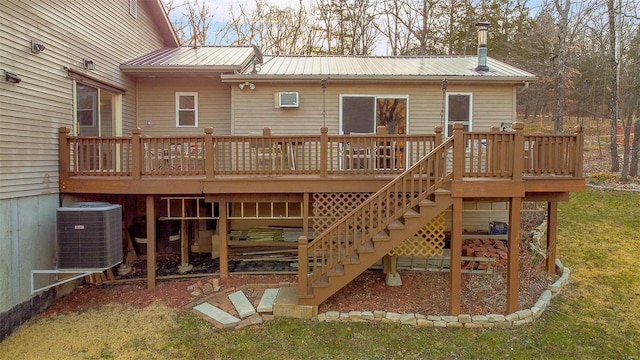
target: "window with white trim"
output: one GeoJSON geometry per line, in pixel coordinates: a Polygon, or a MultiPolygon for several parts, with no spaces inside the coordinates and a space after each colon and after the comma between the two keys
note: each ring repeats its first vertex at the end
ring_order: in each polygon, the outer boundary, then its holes
{"type": "Polygon", "coordinates": [[[472,93],[463,93],[449,92],[446,94],[445,113],[445,117],[446,125],[444,130],[446,137],[453,135],[453,123],[462,123],[464,126],[464,131],[472,131],[473,96],[472,93]]]}
{"type": "Polygon", "coordinates": [[[176,127],[198,127],[198,92],[176,92],[176,127]]]}

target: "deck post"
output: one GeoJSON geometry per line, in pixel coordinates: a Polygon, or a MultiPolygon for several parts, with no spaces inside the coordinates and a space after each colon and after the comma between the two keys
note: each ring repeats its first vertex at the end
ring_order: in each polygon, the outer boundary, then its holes
{"type": "Polygon", "coordinates": [[[214,167],[214,158],[215,158],[214,154],[215,152],[213,140],[213,135],[214,129],[209,127],[204,129],[205,133],[204,144],[205,151],[204,155],[205,177],[208,178],[215,178],[214,167]]]}
{"type": "Polygon", "coordinates": [[[156,234],[155,230],[156,226],[155,221],[155,200],[153,195],[146,195],[146,222],[147,244],[147,287],[153,290],[156,286],[156,234]]]}
{"type": "Polygon", "coordinates": [[[70,129],[66,127],[59,127],[59,171],[60,189],[64,190],[63,180],[65,180],[69,177],[70,163],[70,156],[69,139],[70,129]]]}
{"type": "Polygon", "coordinates": [[[435,136],[434,143],[434,148],[442,144],[443,140],[443,130],[442,126],[435,126],[434,129],[435,136]]]}
{"type": "Polygon", "coordinates": [[[583,177],[583,164],[584,134],[582,125],[578,125],[574,127],[574,133],[576,136],[576,145],[575,152],[576,160],[574,172],[573,177],[583,177]]]}
{"type": "Polygon", "coordinates": [[[512,168],[512,180],[517,181],[522,180],[522,176],[524,169],[524,132],[523,134],[524,127],[524,123],[517,121],[512,124],[512,128],[515,130],[514,139],[513,159],[512,168]]]}
{"type": "Polygon", "coordinates": [[[453,126],[454,147],[453,162],[453,180],[457,182],[458,181],[462,181],[466,162],[465,155],[464,130],[463,132],[464,126],[462,123],[454,123],[453,126]]]}
{"type": "Polygon", "coordinates": [[[131,140],[132,144],[132,177],[135,181],[141,179],[141,172],[142,166],[141,161],[143,156],[142,149],[141,140],[142,128],[133,128],[132,131],[132,135],[131,140]]]}
{"type": "Polygon", "coordinates": [[[520,239],[520,230],[521,214],[522,198],[516,197],[511,197],[509,203],[508,245],[507,268],[507,302],[506,300],[507,313],[512,313],[518,310],[519,304],[518,296],[519,286],[519,261],[520,239]]]}
{"type": "Polygon", "coordinates": [[[309,229],[309,208],[310,204],[309,199],[309,194],[310,193],[307,192],[303,193],[303,203],[302,208],[303,214],[303,236],[308,237],[309,229]]]}
{"type": "Polygon", "coordinates": [[[548,203],[547,226],[547,230],[546,256],[546,269],[548,273],[552,274],[556,274],[555,264],[556,254],[557,232],[557,219],[558,201],[550,201],[548,203]]]}
{"type": "Polygon", "coordinates": [[[228,231],[227,227],[228,215],[228,205],[227,201],[222,201],[219,203],[220,209],[219,211],[218,228],[220,239],[219,259],[220,269],[220,277],[224,278],[229,276],[229,270],[228,247],[228,231]]]}
{"type": "Polygon", "coordinates": [[[449,311],[450,315],[460,315],[461,293],[461,275],[462,237],[463,228],[462,221],[463,199],[459,197],[453,199],[452,209],[451,226],[450,251],[450,288],[449,311]]]}
{"type": "Polygon", "coordinates": [[[299,285],[298,292],[299,296],[305,296],[309,295],[308,292],[308,249],[307,245],[308,243],[308,238],[305,236],[300,236],[298,242],[298,287],[299,285]]]}
{"type": "Polygon", "coordinates": [[[326,127],[321,127],[320,150],[320,178],[327,178],[328,176],[328,128],[326,127]]]}

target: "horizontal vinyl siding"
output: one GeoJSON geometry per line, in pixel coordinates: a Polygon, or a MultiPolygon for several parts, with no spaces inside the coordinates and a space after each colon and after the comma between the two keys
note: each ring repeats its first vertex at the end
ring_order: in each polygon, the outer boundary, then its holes
{"type": "MultiPolygon", "coordinates": [[[[322,90],[320,85],[296,84],[291,85],[256,83],[256,90],[248,90],[248,86],[241,90],[235,86],[231,88],[234,95],[234,133],[240,135],[261,132],[263,127],[270,127],[273,134],[319,134],[323,125],[322,110],[322,90]],[[298,91],[300,107],[296,108],[274,108],[274,94],[282,91],[298,91]]],[[[440,125],[444,99],[440,86],[413,84],[333,84],[329,81],[325,94],[326,124],[330,134],[338,134],[339,122],[339,109],[340,95],[379,95],[408,96],[409,116],[409,133],[414,134],[433,133],[434,127],[440,125]]],[[[470,86],[450,86],[448,92],[473,92],[473,110],[474,130],[488,130],[490,126],[499,125],[501,121],[511,121],[513,112],[512,86],[470,86]]]]}
{"type": "Polygon", "coordinates": [[[214,128],[214,134],[223,135],[231,134],[231,106],[229,85],[221,83],[218,77],[214,78],[198,79],[191,78],[187,79],[146,79],[142,78],[138,80],[138,126],[142,128],[144,135],[175,135],[179,134],[188,135],[203,135],[205,128],[210,127],[214,128]],[[188,127],[176,127],[176,92],[198,92],[198,128],[188,127]],[[151,126],[147,126],[147,121],[151,121],[151,126]]]}
{"type": "Polygon", "coordinates": [[[23,80],[19,85],[0,80],[0,199],[51,193],[58,191],[58,128],[64,126],[73,128],[73,81],[68,77],[67,68],[83,72],[82,58],[92,59],[97,69],[86,74],[104,82],[127,90],[123,98],[123,126],[125,135],[137,124],[135,80],[121,73],[119,64],[164,46],[144,2],[139,0],[137,20],[129,16],[129,0],[81,1],[25,1],[3,0],[0,9],[0,69],[17,74],[23,80]],[[31,39],[44,43],[46,49],[37,55],[31,52],[31,39]]]}

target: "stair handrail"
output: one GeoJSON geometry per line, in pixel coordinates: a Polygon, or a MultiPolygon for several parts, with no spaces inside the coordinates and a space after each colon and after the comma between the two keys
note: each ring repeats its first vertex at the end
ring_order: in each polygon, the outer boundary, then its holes
{"type": "Polygon", "coordinates": [[[453,179],[453,166],[447,164],[447,156],[451,155],[455,137],[451,137],[439,145],[421,159],[359,205],[310,242],[304,244],[304,238],[299,243],[299,281],[301,294],[306,293],[308,281],[315,281],[326,274],[359,247],[373,238],[375,232],[371,230],[367,236],[365,221],[369,220],[369,228],[381,230],[432,194],[445,183],[453,179]],[[394,207],[382,206],[392,195],[397,198],[401,194],[400,202],[394,201],[394,207]],[[313,256],[311,276],[308,279],[308,256],[313,256]],[[379,209],[374,220],[375,208],[379,209]],[[362,222],[358,224],[358,217],[362,217],[362,222]],[[334,245],[341,251],[335,251],[334,245]],[[344,238],[340,235],[344,231],[344,238]],[[408,193],[412,195],[407,198],[408,193]]]}

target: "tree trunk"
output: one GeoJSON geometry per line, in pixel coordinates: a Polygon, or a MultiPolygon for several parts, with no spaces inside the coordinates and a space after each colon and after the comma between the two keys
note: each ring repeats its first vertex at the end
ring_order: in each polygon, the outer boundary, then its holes
{"type": "Polygon", "coordinates": [[[636,111],[636,116],[634,126],[634,133],[631,153],[631,157],[630,170],[629,172],[630,176],[638,176],[638,169],[640,153],[640,101],[638,101],[636,111]]]}
{"type": "Polygon", "coordinates": [[[633,112],[631,111],[627,117],[627,121],[623,121],[623,164],[621,174],[621,179],[624,183],[629,180],[630,156],[631,148],[630,141],[631,125],[633,121],[633,112]]]}
{"type": "Polygon", "coordinates": [[[620,171],[620,167],[617,146],[617,130],[618,108],[618,80],[616,76],[618,63],[616,52],[616,41],[615,18],[615,13],[614,0],[607,0],[608,14],[610,57],[609,63],[612,74],[610,82],[611,94],[609,105],[610,115],[610,142],[611,164],[611,172],[616,172],[620,171]]]}

